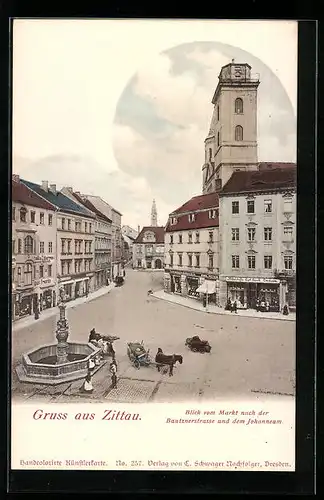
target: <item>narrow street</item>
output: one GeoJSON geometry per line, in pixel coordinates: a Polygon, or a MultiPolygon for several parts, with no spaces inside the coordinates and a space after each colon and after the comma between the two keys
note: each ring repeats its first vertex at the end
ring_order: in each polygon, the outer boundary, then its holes
{"type": "MultiPolygon", "coordinates": [[[[87,342],[89,332],[94,326],[99,333],[116,335],[121,338],[115,344],[119,378],[117,389],[110,390],[110,377],[107,364],[93,377],[94,393],[88,397],[94,402],[106,399],[117,402],[175,401],[200,398],[207,399],[223,398],[228,396],[257,397],[263,394],[294,395],[295,335],[295,322],[220,315],[211,315],[179,306],[147,295],[149,289],[158,290],[163,288],[163,272],[145,272],[128,270],[124,286],[114,289],[108,294],[68,310],[67,315],[70,328],[69,340],[87,342]],[[142,367],[138,371],[132,366],[126,354],[127,341],[142,341],[154,359],[158,346],[167,354],[182,354],[184,364],[175,366],[173,377],[158,373],[155,367],[142,367]],[[194,335],[209,341],[212,347],[211,354],[192,353],[185,346],[185,339],[194,335]]],[[[12,333],[12,355],[13,367],[18,363],[23,352],[39,345],[55,342],[56,315],[12,333]]],[[[20,383],[13,371],[12,387],[13,397],[25,400],[42,399],[48,401],[69,401],[78,399],[86,401],[77,394],[82,381],[51,387],[20,383]]]]}

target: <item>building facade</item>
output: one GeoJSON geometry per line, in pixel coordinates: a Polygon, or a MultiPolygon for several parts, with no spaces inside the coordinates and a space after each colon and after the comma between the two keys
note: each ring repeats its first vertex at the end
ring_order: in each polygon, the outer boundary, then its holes
{"type": "Polygon", "coordinates": [[[94,255],[95,264],[94,289],[96,290],[108,284],[110,280],[111,264],[111,249],[112,227],[112,220],[110,219],[101,212],[86,198],[79,192],[74,192],[71,187],[67,187],[60,190],[65,194],[85,208],[88,209],[95,219],[95,234],[94,255]]]}
{"type": "Polygon", "coordinates": [[[124,249],[123,260],[126,262],[132,260],[133,252],[133,248],[134,242],[137,237],[139,233],[139,232],[127,225],[123,225],[121,230],[122,234],[122,237],[124,241],[124,249]]]}
{"type": "Polygon", "coordinates": [[[219,194],[220,222],[220,301],[223,306],[229,298],[236,301],[239,308],[258,308],[261,302],[267,303],[270,311],[281,311],[286,303],[291,309],[295,308],[296,239],[296,165],[273,164],[267,169],[265,164],[260,164],[259,172],[235,172],[219,194]]]}
{"type": "Polygon", "coordinates": [[[163,269],[164,265],[164,227],[154,226],[144,226],[134,242],[133,249],[133,269],[163,269]]]}
{"type": "Polygon", "coordinates": [[[55,306],[57,301],[56,250],[56,208],[51,204],[26,187],[20,180],[19,176],[14,175],[12,179],[12,319],[15,320],[33,314],[37,317],[41,311],[55,306]]]}
{"type": "Polygon", "coordinates": [[[110,279],[113,280],[118,276],[122,276],[123,272],[122,251],[123,248],[122,243],[121,224],[121,220],[122,214],[117,210],[110,205],[99,196],[89,195],[82,194],[82,197],[87,199],[103,214],[112,221],[111,228],[111,260],[110,279]]]}
{"type": "Polygon", "coordinates": [[[56,256],[58,289],[63,289],[65,294],[65,301],[73,300],[82,296],[86,296],[95,289],[94,273],[95,269],[95,216],[88,210],[75,202],[56,189],[56,185],[53,184],[49,186],[47,181],[43,181],[41,186],[37,184],[22,180],[26,186],[47,201],[56,207],[57,211],[56,256]]]}
{"type": "Polygon", "coordinates": [[[231,177],[232,172],[239,170],[257,170],[257,90],[260,82],[258,77],[251,74],[251,67],[247,64],[238,64],[233,62],[225,66],[220,71],[218,84],[212,100],[214,108],[208,136],[205,140],[205,162],[202,168],[203,178],[203,194],[219,191],[231,177]]]}
{"type": "Polygon", "coordinates": [[[201,299],[204,294],[198,291],[203,283],[208,284],[208,296],[211,303],[218,304],[219,300],[219,227],[218,196],[215,192],[194,197],[169,215],[169,219],[165,229],[165,262],[164,287],[165,291],[194,298],[201,299]]]}

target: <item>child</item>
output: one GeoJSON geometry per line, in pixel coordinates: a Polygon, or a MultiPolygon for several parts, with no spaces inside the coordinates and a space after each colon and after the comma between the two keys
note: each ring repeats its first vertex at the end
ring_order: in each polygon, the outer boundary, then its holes
{"type": "Polygon", "coordinates": [[[93,392],[93,388],[91,379],[91,375],[88,371],[88,374],[87,374],[83,384],[81,388],[79,389],[83,392],[87,393],[91,393],[93,392]]]}

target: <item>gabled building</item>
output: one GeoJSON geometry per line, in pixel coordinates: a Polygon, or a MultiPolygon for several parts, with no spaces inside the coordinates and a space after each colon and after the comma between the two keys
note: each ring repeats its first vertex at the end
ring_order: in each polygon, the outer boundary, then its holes
{"type": "Polygon", "coordinates": [[[57,190],[55,184],[48,185],[48,181],[43,181],[42,186],[25,180],[20,181],[34,192],[56,208],[57,229],[56,242],[56,261],[57,267],[58,289],[63,288],[65,295],[65,300],[68,301],[85,295],[94,290],[95,286],[94,282],[95,260],[94,248],[95,246],[95,218],[94,214],[57,190]]]}
{"type": "Polygon", "coordinates": [[[57,300],[56,243],[56,236],[57,212],[56,207],[23,184],[18,175],[13,175],[12,180],[12,319],[15,320],[33,314],[37,317],[42,310],[56,306],[57,300]]]}
{"type": "Polygon", "coordinates": [[[153,200],[151,212],[151,226],[144,226],[141,231],[138,226],[138,235],[135,240],[133,246],[133,269],[163,269],[164,265],[164,226],[157,226],[157,212],[155,200],[153,200]]]}
{"type": "Polygon", "coordinates": [[[75,201],[82,206],[89,210],[95,218],[95,243],[94,247],[95,261],[95,269],[94,288],[98,289],[108,284],[110,279],[111,265],[111,258],[112,252],[111,248],[112,230],[112,220],[110,219],[93,205],[86,197],[79,192],[74,192],[72,187],[64,187],[61,192],[75,201]]]}
{"type": "Polygon", "coordinates": [[[219,229],[218,194],[212,193],[194,197],[170,214],[165,230],[165,266],[164,285],[165,291],[195,298],[200,298],[201,294],[198,290],[204,282],[208,289],[210,302],[218,303],[219,291],[219,229]]]}
{"type": "Polygon", "coordinates": [[[296,164],[260,163],[258,171],[234,172],[219,194],[220,232],[220,294],[221,304],[225,305],[228,299],[235,300],[240,308],[257,308],[261,302],[268,303],[269,310],[281,311],[285,304],[295,308],[296,239],[296,164]]]}

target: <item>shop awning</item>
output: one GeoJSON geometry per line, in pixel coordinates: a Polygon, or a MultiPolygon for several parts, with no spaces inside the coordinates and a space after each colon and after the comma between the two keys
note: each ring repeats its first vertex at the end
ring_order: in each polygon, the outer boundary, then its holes
{"type": "Polygon", "coordinates": [[[195,290],[200,293],[208,294],[212,294],[216,293],[216,281],[206,280],[195,290]]]}

